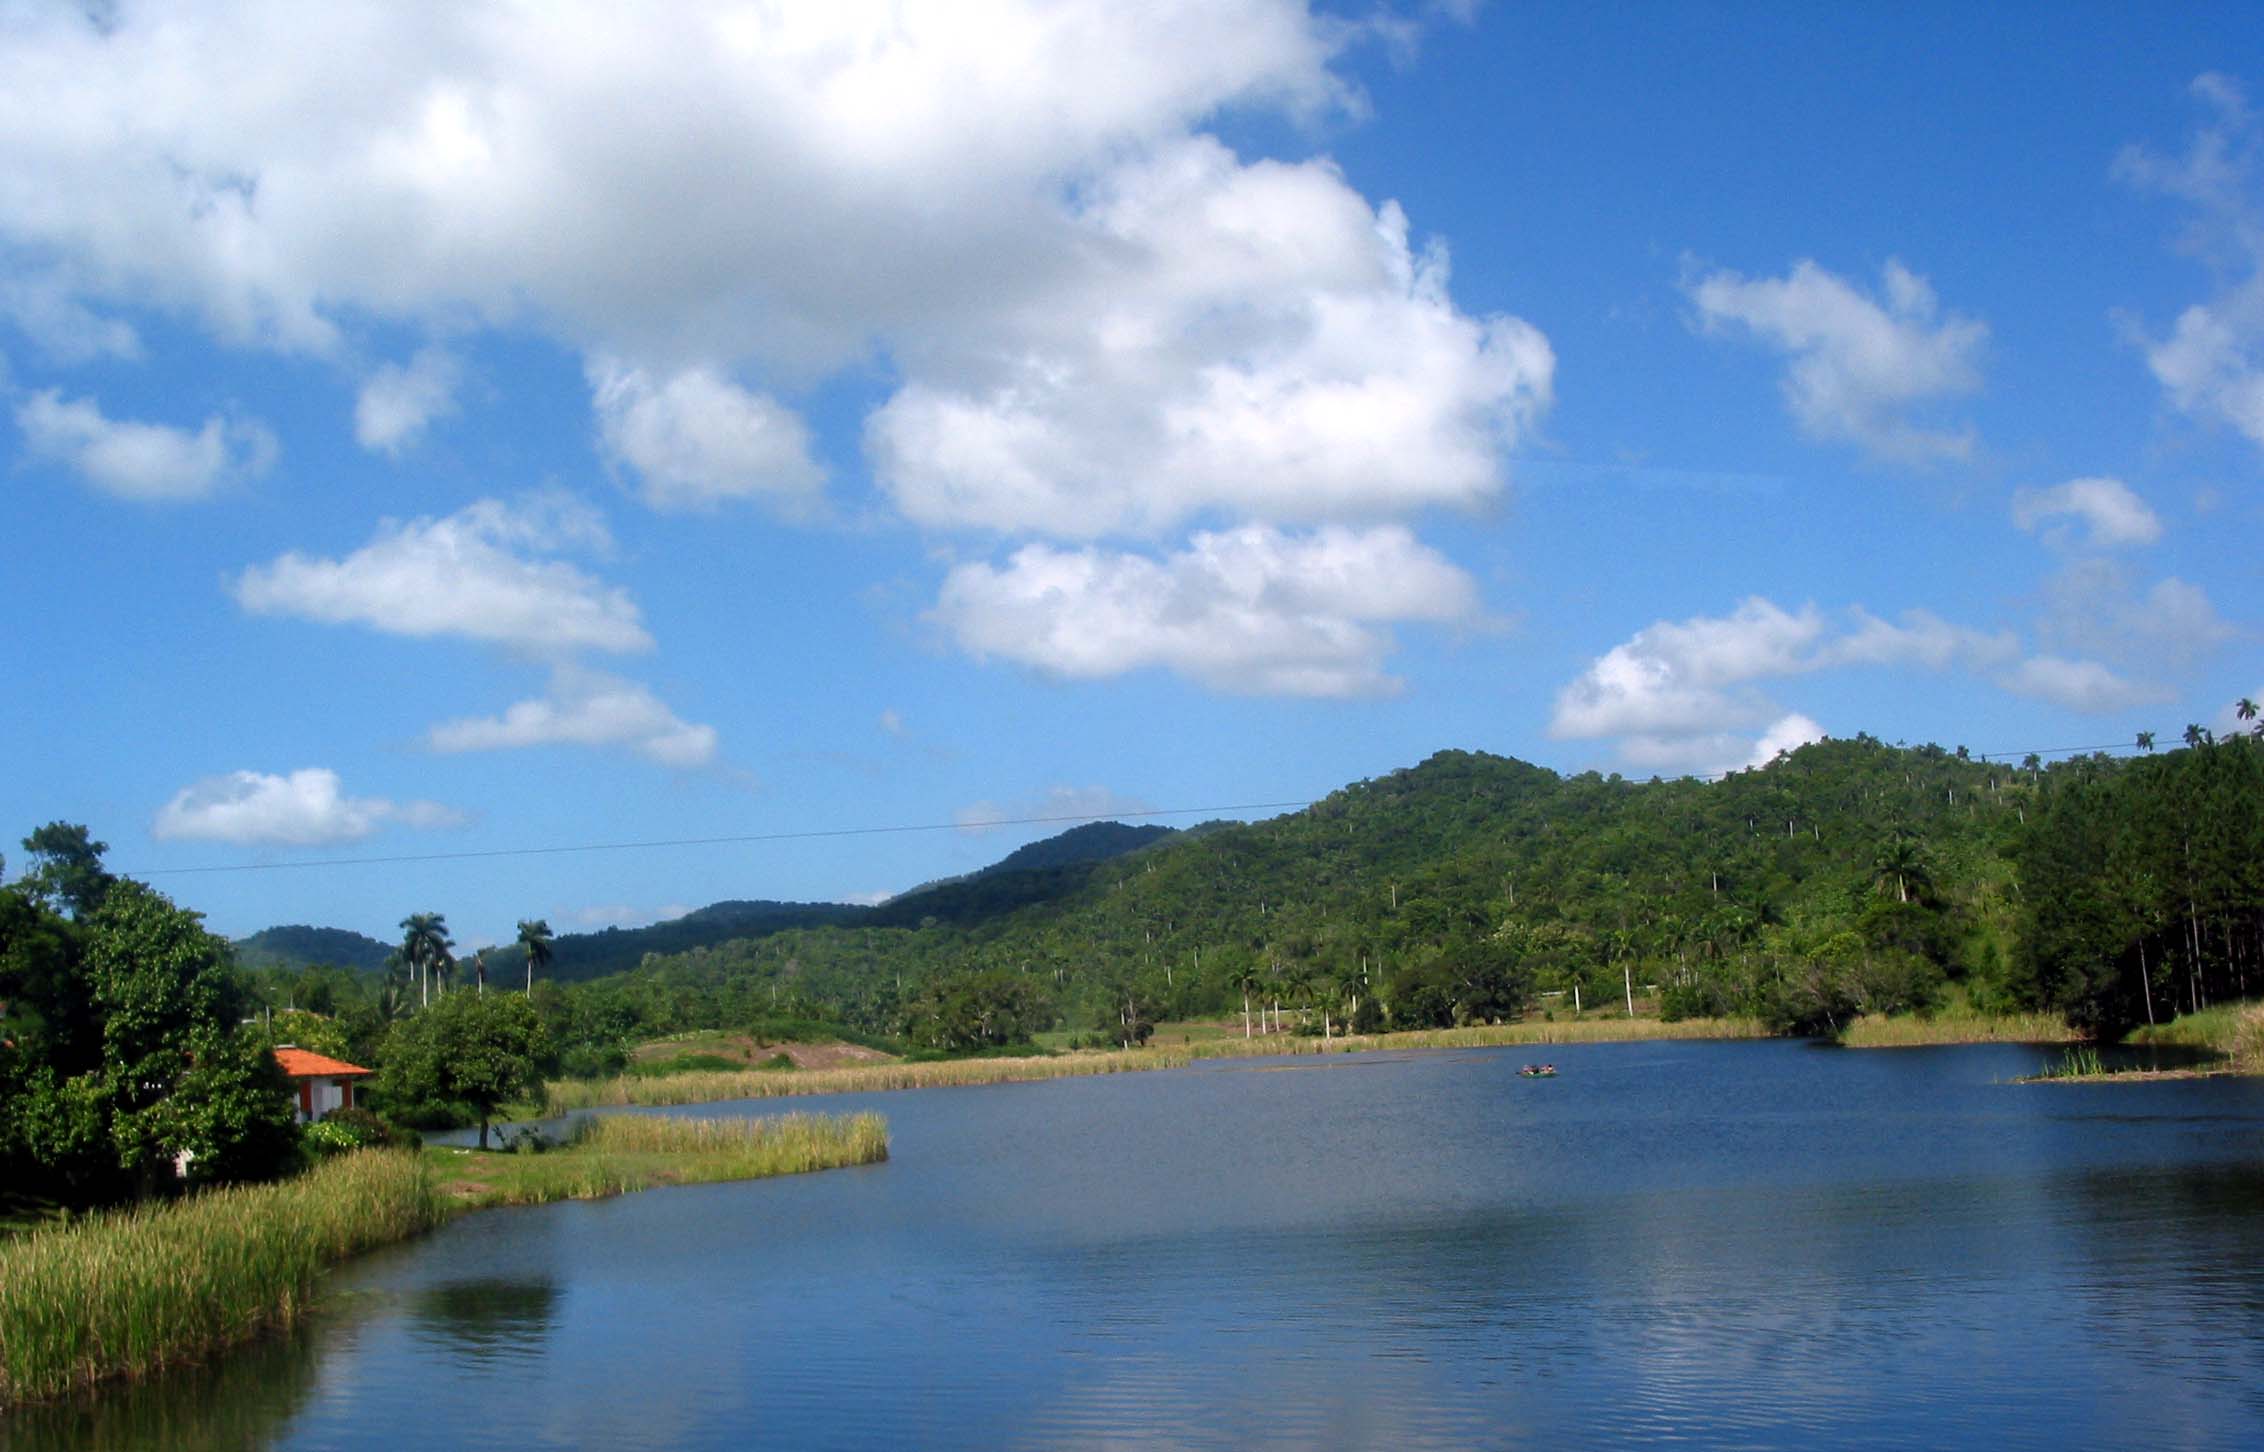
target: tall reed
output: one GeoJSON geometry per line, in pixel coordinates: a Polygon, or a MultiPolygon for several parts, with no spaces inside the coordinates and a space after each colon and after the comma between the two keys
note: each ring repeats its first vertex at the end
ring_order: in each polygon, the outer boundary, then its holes
{"type": "Polygon", "coordinates": [[[794,1174],[885,1161],[890,1142],[885,1118],[870,1112],[850,1115],[793,1114],[763,1119],[685,1119],[655,1116],[605,1115],[581,1121],[568,1148],[540,1154],[473,1154],[437,1148],[428,1149],[444,1177],[443,1192],[465,1207],[542,1204],[565,1199],[596,1199],[668,1184],[696,1184],[794,1174]]]}
{"type": "Polygon", "coordinates": [[[1697,1019],[1681,1021],[1599,1019],[1561,1022],[1538,1021],[1321,1039],[1289,1034],[1226,1038],[1164,1048],[859,1066],[781,1074],[757,1070],[728,1073],[687,1073],[656,1080],[625,1076],[611,1079],[554,1081],[546,1086],[546,1112],[554,1116],[575,1110],[617,1106],[670,1106],[727,1100],[993,1084],[1181,1068],[1199,1059],[1398,1050],[1668,1039],[1753,1038],[1767,1036],[1761,1023],[1747,1019],[1697,1019]]]}
{"type": "Polygon", "coordinates": [[[206,1191],[181,1200],[103,1214],[0,1241],[0,1405],[52,1398],[112,1376],[137,1376],[191,1360],[301,1315],[322,1268],[353,1253],[420,1233],[445,1214],[421,1163],[414,1155],[370,1149],[338,1158],[282,1183],[206,1191]]]}

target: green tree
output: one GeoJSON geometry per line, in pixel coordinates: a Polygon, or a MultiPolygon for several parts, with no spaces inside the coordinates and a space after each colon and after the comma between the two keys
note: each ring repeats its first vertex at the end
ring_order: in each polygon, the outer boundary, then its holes
{"type": "Polygon", "coordinates": [[[525,953],[527,992],[532,992],[536,970],[547,968],[553,957],[553,933],[545,919],[532,920],[520,920],[517,924],[517,941],[525,953]]]}
{"type": "Polygon", "coordinates": [[[23,880],[24,890],[56,910],[68,913],[72,918],[83,918],[99,906],[112,880],[100,863],[108,844],[93,841],[86,826],[58,821],[40,827],[21,842],[32,860],[23,880]]]}
{"type": "Polygon", "coordinates": [[[394,1026],[384,1044],[376,1086],[382,1106],[405,1117],[431,1119],[451,1105],[466,1105],[479,1121],[481,1149],[488,1148],[489,1125],[498,1106],[536,1090],[553,1057],[550,1037],[529,997],[466,995],[447,995],[423,1012],[394,1026]]]}
{"type": "Polygon", "coordinates": [[[400,952],[402,960],[412,974],[418,977],[420,984],[420,1003],[430,1003],[430,981],[436,969],[449,960],[449,951],[452,946],[442,913],[414,913],[400,922],[404,935],[400,952]]]}

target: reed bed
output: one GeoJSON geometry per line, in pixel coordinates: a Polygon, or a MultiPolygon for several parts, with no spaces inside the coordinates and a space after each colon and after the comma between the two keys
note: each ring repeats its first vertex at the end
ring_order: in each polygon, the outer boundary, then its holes
{"type": "Polygon", "coordinates": [[[1185,1066],[1193,1056],[1184,1050],[1139,1050],[1067,1055],[880,1064],[799,1071],[790,1075],[768,1070],[684,1073],[654,1080],[625,1076],[602,1080],[554,1081],[546,1086],[546,1113],[553,1117],[573,1110],[625,1106],[661,1107],[730,1100],[1020,1082],[1185,1066]]]}
{"type": "Polygon", "coordinates": [[[687,1119],[652,1116],[605,1115],[583,1120],[569,1148],[540,1154],[483,1153],[434,1148],[427,1150],[449,1199],[466,1208],[547,1203],[560,1200],[604,1198],[663,1185],[722,1182],[801,1173],[884,1161],[890,1148],[886,1120],[876,1113],[847,1115],[792,1114],[766,1119],[687,1119]]]}
{"type": "Polygon", "coordinates": [[[2076,1042],[2082,1036],[2060,1016],[2040,1013],[1991,1014],[1969,1012],[1940,1014],[1930,1018],[1913,1015],[1865,1015],[1852,1020],[1840,1035],[1840,1043],[1851,1048],[1883,1048],[1986,1043],[2055,1044],[2076,1042]]]}
{"type": "Polygon", "coordinates": [[[1760,1038],[1769,1034],[1757,1019],[1701,1018],[1678,1020],[1601,1018],[1563,1021],[1528,1020],[1507,1024],[1315,1038],[1285,1034],[1213,1040],[1191,1046],[1192,1057],[1202,1059],[1281,1055],[1663,1040],[1760,1038]]]}
{"type": "Polygon", "coordinates": [[[40,1229],[0,1242],[0,1406],[54,1398],[110,1377],[137,1376],[193,1360],[302,1315],[321,1270],[346,1256],[421,1233],[446,1214],[420,1161],[410,1154],[368,1149],[333,1159],[288,1182],[210,1191],[40,1229]]]}
{"type": "Polygon", "coordinates": [[[1630,1020],[1598,1019],[1518,1023],[1323,1039],[1284,1033],[1135,1050],[1089,1051],[1058,1055],[885,1064],[802,1071],[791,1075],[755,1070],[726,1073],[686,1073],[655,1080],[627,1076],[595,1081],[556,1081],[547,1085],[545,1113],[554,1117],[574,1110],[622,1106],[661,1107],[728,1100],[1007,1083],[1182,1068],[1198,1060],[1410,1049],[1431,1049],[1669,1039],[1755,1038],[1768,1036],[1762,1024],[1750,1019],[1630,1020]]]}

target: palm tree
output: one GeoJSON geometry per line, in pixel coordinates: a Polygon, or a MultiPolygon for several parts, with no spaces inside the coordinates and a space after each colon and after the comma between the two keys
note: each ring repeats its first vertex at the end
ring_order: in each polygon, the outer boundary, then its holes
{"type": "Polygon", "coordinates": [[[525,951],[527,980],[527,991],[531,994],[532,978],[537,967],[547,967],[552,960],[552,933],[546,920],[519,920],[517,941],[525,951]]]}
{"type": "Polygon", "coordinates": [[[2211,739],[2210,733],[2198,723],[2189,723],[2183,734],[2183,739],[2188,748],[2198,748],[2211,739]]]}
{"type": "Polygon", "coordinates": [[[484,986],[487,975],[485,960],[485,947],[475,950],[473,955],[476,990],[477,995],[484,995],[484,986]]]}
{"type": "Polygon", "coordinates": [[[2137,733],[2136,740],[2137,748],[2144,752],[2150,753],[2154,750],[2155,738],[2154,733],[2147,731],[2137,733]]]}
{"type": "Polygon", "coordinates": [[[1898,831],[1881,846],[1875,858],[1874,871],[1881,892],[1892,881],[1899,903],[1908,903],[1921,896],[1931,884],[1922,844],[1908,833],[1898,831]]]}
{"type": "Polygon", "coordinates": [[[400,922],[405,934],[400,952],[401,960],[418,975],[420,982],[420,1004],[429,1004],[431,975],[434,968],[446,960],[452,944],[446,929],[444,914],[438,913],[415,913],[400,922]]]}
{"type": "Polygon", "coordinates": [[[2244,723],[2250,723],[2251,734],[2264,737],[2264,722],[2258,721],[2259,709],[2257,703],[2251,698],[2243,697],[2236,704],[2235,711],[2237,719],[2244,723]]]}
{"type": "Polygon", "coordinates": [[[1262,989],[1264,979],[1255,963],[1245,965],[1237,971],[1234,981],[1242,996],[1246,1040],[1252,1036],[1251,1005],[1252,994],[1262,989]]]}

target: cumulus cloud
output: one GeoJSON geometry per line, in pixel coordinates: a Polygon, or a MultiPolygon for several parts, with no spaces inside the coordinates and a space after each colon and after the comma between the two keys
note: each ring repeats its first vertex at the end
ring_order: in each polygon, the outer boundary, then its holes
{"type": "Polygon", "coordinates": [[[26,271],[0,278],[0,318],[12,323],[56,362],[78,364],[101,358],[139,359],[143,351],[138,333],[127,321],[99,314],[83,303],[62,274],[26,271]]]}
{"type": "Polygon", "coordinates": [[[1925,610],[1906,611],[1892,622],[1853,606],[1837,621],[1809,603],[1791,611],[1763,597],[1751,597],[1726,616],[1655,622],[1598,658],[1558,694],[1549,733],[1559,739],[1613,739],[1622,758],[1637,767],[1705,772],[1764,764],[1781,751],[1824,734],[1812,717],[1784,710],[1758,683],[1843,668],[1961,670],[2023,694],[2066,702],[2106,700],[2120,679],[2098,662],[2043,658],[2022,661],[2019,639],[2010,632],[1991,633],[1953,624],[1925,610]]]}
{"type": "Polygon", "coordinates": [[[680,770],[698,769],[715,763],[719,737],[714,727],[682,721],[645,686],[598,672],[563,667],[554,672],[546,695],[512,704],[501,716],[464,718],[436,725],[426,738],[432,750],[448,753],[513,749],[560,744],[626,750],[655,763],[680,770]]]}
{"type": "Polygon", "coordinates": [[[1218,142],[1196,137],[1110,175],[1086,197],[1074,220],[1094,265],[1059,283],[1041,309],[1000,317],[993,336],[914,355],[912,380],[870,419],[867,442],[879,477],[906,515],[921,522],[1083,538],[1118,532],[1152,533],[1213,510],[1280,521],[1369,517],[1426,505],[1476,503],[1500,487],[1503,451],[1550,401],[1555,358],[1542,334],[1512,317],[1469,318],[1450,303],[1444,249],[1412,250],[1405,216],[1394,203],[1371,209],[1327,162],[1242,164],[1218,142]]]}
{"type": "Polygon", "coordinates": [[[1998,678],[1999,685],[2012,692],[2087,714],[2103,714],[2171,699],[2174,693],[2132,682],[2100,662],[2045,654],[2029,658],[1998,678]]]}
{"type": "Polygon", "coordinates": [[[2264,199],[2264,129],[2234,80],[2211,72],[2198,77],[2189,89],[2209,114],[2182,158],[2167,158],[2133,147],[2117,159],[2115,173],[2126,182],[2182,200],[2192,208],[2195,221],[2185,240],[2190,250],[2207,255],[2227,281],[2215,297],[2182,310],[2166,337],[2137,333],[2149,367],[2174,408],[2191,416],[2229,426],[2264,448],[2264,199]]]}
{"type": "MultiPolygon", "coordinates": [[[[2050,488],[2020,488],[2013,495],[2013,519],[2020,529],[2032,532],[2061,520],[2072,520],[2085,526],[2084,543],[2093,549],[2152,544],[2162,536],[2162,522],[2150,507],[2123,483],[2108,477],[2078,478],[2050,488]]],[[[2046,528],[2048,540],[2065,532],[2046,528]]]]}
{"type": "Polygon", "coordinates": [[[260,475],[270,467],[278,450],[273,434],[259,423],[211,416],[195,432],[157,423],[109,419],[92,398],[66,401],[56,389],[33,393],[18,409],[15,417],[30,453],[65,465],[95,488],[118,497],[141,500],[186,500],[204,497],[231,482],[260,475]]]}
{"type": "Polygon", "coordinates": [[[812,458],[810,433],[800,418],[774,400],[746,390],[706,368],[687,369],[656,383],[646,372],[608,358],[591,362],[589,373],[603,446],[609,457],[638,476],[646,502],[663,510],[704,509],[731,499],[763,498],[790,515],[808,512],[822,491],[825,475],[812,458]]]}
{"type": "Polygon", "coordinates": [[[1143,799],[1122,796],[1107,787],[1054,785],[1035,798],[1007,804],[983,799],[955,811],[954,820],[962,832],[978,835],[1019,823],[1055,823],[1071,820],[1093,820],[1145,814],[1153,807],[1143,799]]]}
{"type": "Polygon", "coordinates": [[[431,423],[456,411],[455,393],[461,381],[461,365],[446,350],[429,347],[418,352],[406,366],[385,364],[372,373],[359,391],[355,413],[355,438],[362,447],[396,457],[419,441],[431,423]]]}
{"type": "Polygon", "coordinates": [[[2045,582],[2038,633],[2047,646],[2062,652],[2095,656],[2137,674],[2153,676],[2181,670],[2233,639],[2238,632],[2218,614],[2202,588],[2173,576],[2142,589],[2131,571],[2116,561],[2095,558],[2073,562],[2045,582]]]}
{"type": "Polygon", "coordinates": [[[463,814],[436,803],[347,796],[336,772],[325,768],[306,768],[279,775],[242,770],[202,779],[182,789],[156,813],[151,834],[161,840],[204,840],[246,845],[322,846],[363,839],[392,823],[424,829],[462,824],[463,814]]]}
{"type": "Polygon", "coordinates": [[[652,909],[625,904],[595,904],[557,911],[552,915],[583,929],[595,929],[618,926],[640,926],[680,919],[693,910],[688,904],[665,904],[652,909]]]}
{"type": "Polygon", "coordinates": [[[1065,680],[1102,678],[1160,666],[1213,689],[1239,693],[1339,697],[1387,693],[1400,685],[1382,669],[1393,642],[1386,625],[1401,622],[1447,623],[1472,620],[1479,614],[1475,586],[1462,571],[1397,525],[1358,530],[1333,525],[1302,535],[1256,525],[1194,535],[1187,549],[1161,557],[1033,544],[1016,551],[1002,568],[979,562],[957,566],[947,577],[931,616],[960,646],[980,658],[998,656],[1065,680]]]}
{"type": "Polygon", "coordinates": [[[537,497],[513,503],[485,499],[446,517],[383,522],[371,543],[338,560],[290,552],[266,565],[247,568],[230,585],[238,604],[254,614],[294,616],[329,624],[359,624],[391,634],[415,637],[456,636],[549,656],[576,651],[635,652],[653,645],[630,595],[561,560],[538,557],[549,550],[597,545],[606,537],[595,513],[566,499],[537,497]]]}
{"type": "MultiPolygon", "coordinates": [[[[1302,117],[1356,114],[1360,99],[1331,70],[1338,47],[1406,27],[1346,23],[1291,0],[1165,6],[1021,0],[906,7],[870,0],[769,10],[697,0],[632,14],[594,0],[547,7],[542,25],[487,6],[340,4],[180,12],[36,10],[12,17],[0,58],[0,244],[72,261],[67,294],[78,306],[163,308],[236,342],[337,353],[365,323],[535,328],[586,354],[601,445],[662,509],[751,497],[793,513],[815,500],[823,479],[783,391],[877,364],[895,384],[866,431],[876,475],[902,512],[920,523],[1082,539],[1196,523],[1372,519],[1419,506],[1480,500],[1497,490],[1507,450],[1550,399],[1554,362],[1547,340],[1524,322],[1455,308],[1443,248],[1416,244],[1397,205],[1369,203],[1326,161],[1246,163],[1200,128],[1231,107],[1302,117]]],[[[411,366],[366,390],[357,429],[373,448],[406,448],[445,392],[411,366]]]]}
{"type": "Polygon", "coordinates": [[[1853,442],[1879,459],[1909,464],[1966,459],[1975,444],[1973,430],[1929,428],[1911,420],[1911,412],[1933,402],[1971,394],[1981,387],[1979,360],[1989,334],[1986,324],[1954,314],[1944,316],[1928,282],[1893,259],[1883,269],[1881,295],[1872,296],[1810,260],[1802,260],[1783,278],[1748,279],[1726,269],[1699,278],[1689,290],[1707,332],[1739,328],[1788,355],[1791,361],[1782,386],[1787,403],[1802,429],[1816,438],[1853,442]]]}

